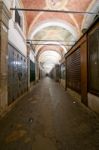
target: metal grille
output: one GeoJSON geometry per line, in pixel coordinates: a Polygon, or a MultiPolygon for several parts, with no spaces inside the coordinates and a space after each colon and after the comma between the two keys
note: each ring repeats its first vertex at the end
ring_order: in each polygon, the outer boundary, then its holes
{"type": "Polygon", "coordinates": [[[67,87],[72,89],[79,93],[81,93],[81,73],[80,58],[80,50],[78,49],[72,53],[67,59],[67,87]]]}
{"type": "Polygon", "coordinates": [[[15,100],[23,93],[27,90],[27,62],[26,58],[19,53],[14,47],[9,44],[8,47],[8,103],[10,104],[15,100]]]}

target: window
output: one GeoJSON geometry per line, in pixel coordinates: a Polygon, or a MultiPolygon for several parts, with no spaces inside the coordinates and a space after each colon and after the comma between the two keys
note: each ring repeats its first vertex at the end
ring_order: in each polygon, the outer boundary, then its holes
{"type": "Polygon", "coordinates": [[[17,9],[15,12],[15,22],[18,23],[19,26],[22,27],[21,24],[21,17],[17,9]]]}

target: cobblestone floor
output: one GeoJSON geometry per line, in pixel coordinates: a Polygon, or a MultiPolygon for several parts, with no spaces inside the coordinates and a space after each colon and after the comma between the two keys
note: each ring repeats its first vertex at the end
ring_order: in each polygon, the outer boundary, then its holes
{"type": "Polygon", "coordinates": [[[70,97],[59,84],[48,78],[45,78],[36,85],[34,89],[21,99],[16,105],[13,110],[8,113],[4,118],[0,120],[0,150],[99,150],[99,116],[98,116],[90,110],[85,107],[77,102],[73,102],[76,101],[70,97]]]}

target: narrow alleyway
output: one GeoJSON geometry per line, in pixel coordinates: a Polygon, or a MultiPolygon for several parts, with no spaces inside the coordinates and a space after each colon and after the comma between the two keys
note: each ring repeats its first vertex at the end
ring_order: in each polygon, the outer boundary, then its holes
{"type": "Polygon", "coordinates": [[[12,111],[7,114],[4,118],[0,120],[0,150],[99,150],[99,121],[97,115],[92,112],[84,106],[81,104],[77,102],[69,96],[59,84],[50,79],[51,78],[46,77],[46,78],[40,81],[39,82],[34,88],[34,89],[21,99],[16,105],[12,111]]]}

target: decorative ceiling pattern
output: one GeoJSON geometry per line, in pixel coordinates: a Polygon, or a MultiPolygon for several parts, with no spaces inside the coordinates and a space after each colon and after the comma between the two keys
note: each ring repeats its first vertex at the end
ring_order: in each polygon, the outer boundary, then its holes
{"type": "Polygon", "coordinates": [[[48,27],[44,29],[42,29],[42,30],[39,34],[39,31],[33,38],[33,39],[38,40],[38,39],[42,39],[43,36],[43,39],[47,40],[46,39],[52,40],[52,38],[56,40],[65,40],[63,39],[67,40],[71,35],[72,34],[65,29],[60,27],[55,26],[57,27],[53,26],[52,27],[48,27]],[[52,36],[53,34],[53,38],[52,36]]]}
{"type": "MultiPolygon", "coordinates": [[[[35,53],[41,66],[43,66],[43,70],[45,67],[48,73],[51,69],[52,65],[52,64],[59,63],[62,58],[64,55],[71,47],[77,40],[82,34],[82,23],[84,23],[85,17],[89,14],[69,13],[65,13],[59,12],[61,13],[53,12],[48,12],[38,11],[36,12],[26,12],[27,23],[28,27],[27,29],[28,35],[28,39],[29,39],[33,40],[32,44],[33,43],[35,47],[35,53]],[[55,54],[59,55],[59,53],[61,57],[56,60],[56,56],[55,54]],[[49,58],[49,56],[50,52],[51,54],[49,58]],[[52,55],[53,52],[53,57],[52,55]],[[49,67],[49,71],[48,70],[49,67]]],[[[78,11],[82,12],[91,11],[91,9],[98,0],[22,0],[24,7],[24,8],[52,10],[56,10],[61,11],[59,10],[70,11],[78,11]]],[[[90,14],[90,18],[92,17],[90,14]]]]}
{"type": "Polygon", "coordinates": [[[48,8],[53,9],[63,9],[65,7],[69,0],[46,0],[46,4],[48,8]]]}

